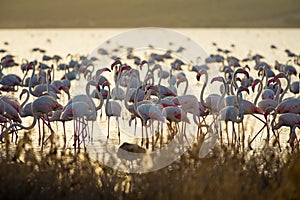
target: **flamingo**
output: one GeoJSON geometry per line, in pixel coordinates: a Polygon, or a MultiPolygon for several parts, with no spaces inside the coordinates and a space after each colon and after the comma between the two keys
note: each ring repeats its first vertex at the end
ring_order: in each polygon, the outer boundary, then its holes
{"type": "Polygon", "coordinates": [[[200,70],[197,74],[196,79],[197,77],[197,81],[199,81],[201,76],[203,75],[205,76],[205,80],[200,94],[200,101],[201,103],[204,107],[205,108],[209,109],[212,114],[218,113],[219,110],[217,105],[219,98],[220,100],[220,95],[218,94],[210,94],[204,101],[204,92],[206,88],[208,80],[208,74],[206,70],[200,70]]]}
{"type": "MultiPolygon", "coordinates": [[[[1,97],[0,100],[0,112],[1,116],[5,118],[5,119],[1,120],[4,122],[14,122],[21,123],[22,121],[18,113],[19,108],[17,109],[16,110],[12,103],[11,105],[12,100],[11,100],[7,97],[1,97]]],[[[17,131],[15,131],[16,138],[16,142],[18,138],[17,131]]],[[[13,141],[13,135],[15,134],[12,134],[12,136],[11,140],[13,141]]],[[[0,137],[1,139],[1,135],[0,137]]]]}
{"type": "MultiPolygon", "coordinates": [[[[228,128],[228,122],[230,121],[232,122],[233,134],[232,139],[232,143],[233,145],[233,141],[236,137],[235,129],[234,127],[234,123],[240,123],[243,121],[244,115],[243,109],[242,106],[242,96],[241,92],[246,90],[249,95],[249,91],[248,89],[244,87],[240,87],[238,90],[237,94],[238,100],[238,107],[234,106],[227,106],[223,108],[219,111],[219,118],[221,121],[225,121],[226,125],[226,131],[228,142],[229,145],[228,128]]],[[[219,101],[220,103],[221,101],[223,96],[223,94],[219,101]]]]}
{"type": "MultiPolygon", "coordinates": [[[[300,124],[295,124],[292,129],[292,131],[289,139],[288,142],[292,148],[293,150],[294,146],[294,142],[296,138],[297,140],[296,129],[296,128],[300,128],[300,124]]],[[[296,142],[299,143],[299,141],[296,142]]]]}
{"type": "MultiPolygon", "coordinates": [[[[32,89],[33,82],[35,70],[35,67],[33,67],[32,75],[30,79],[29,88],[29,90],[30,94],[36,97],[43,95],[43,93],[47,91],[51,93],[55,98],[56,96],[56,94],[60,94],[60,92],[55,85],[49,84],[41,84],[34,87],[34,89],[32,89]]],[[[50,72],[51,71],[48,71],[48,76],[50,72]]]]}
{"type": "MultiPolygon", "coordinates": [[[[135,111],[141,119],[142,123],[142,128],[145,127],[147,140],[146,144],[146,148],[150,147],[149,146],[149,141],[147,131],[147,122],[150,120],[155,120],[160,122],[164,122],[165,120],[165,119],[159,108],[152,104],[143,103],[145,104],[138,105],[137,100],[137,94],[136,92],[134,104],[134,109],[135,111]]],[[[157,103],[161,100],[159,98],[159,100],[157,103]]],[[[151,87],[154,88],[155,90],[155,87],[151,87]]],[[[139,87],[138,90],[140,90],[139,87]]]]}
{"type": "MultiPolygon", "coordinates": [[[[57,102],[54,98],[48,95],[43,96],[39,97],[33,101],[31,105],[31,109],[33,114],[34,119],[31,125],[27,126],[27,127],[19,123],[16,123],[12,124],[8,127],[4,133],[4,134],[9,133],[8,131],[15,127],[20,127],[21,129],[30,130],[35,126],[37,120],[40,116],[39,117],[40,114],[46,116],[51,112],[55,110],[63,108],[62,107],[62,105],[57,102]]],[[[46,124],[51,131],[51,135],[53,135],[54,132],[50,125],[50,123],[46,124]]],[[[43,143],[42,144],[42,149],[43,147],[44,139],[42,139],[43,143]]],[[[2,134],[0,138],[4,137],[3,136],[3,134],[2,134]]],[[[39,139],[40,141],[40,136],[39,139]]]]}
{"type": "Polygon", "coordinates": [[[300,76],[300,72],[298,77],[299,79],[299,80],[292,83],[291,84],[289,90],[290,88],[290,92],[294,93],[295,95],[298,94],[299,94],[299,90],[300,84],[299,85],[300,76]]]}
{"type": "Polygon", "coordinates": [[[118,118],[121,116],[121,105],[116,101],[110,101],[110,86],[108,82],[106,82],[102,85],[103,89],[106,85],[108,88],[108,95],[106,101],[105,111],[106,115],[108,118],[108,129],[107,140],[109,137],[110,119],[110,117],[115,116],[117,121],[118,130],[118,134],[119,142],[120,144],[120,131],[118,118]]]}
{"type": "MultiPolygon", "coordinates": [[[[293,113],[284,113],[280,115],[278,119],[278,123],[276,124],[275,125],[275,120],[278,113],[277,112],[275,108],[271,107],[269,109],[268,107],[267,114],[268,114],[273,111],[274,113],[274,117],[271,123],[272,129],[273,131],[276,130],[280,129],[283,126],[289,127],[290,129],[290,133],[289,135],[291,140],[293,132],[293,127],[300,124],[300,115],[293,113]]],[[[279,141],[279,138],[278,139],[279,141]]]]}
{"type": "Polygon", "coordinates": [[[172,76],[172,69],[170,69],[170,78],[168,79],[169,87],[172,92],[177,95],[177,88],[175,86],[176,82],[176,78],[173,74],[172,76]]]}
{"type": "MultiPolygon", "coordinates": [[[[280,96],[278,102],[279,103],[281,103],[285,94],[286,94],[290,86],[290,81],[288,77],[283,73],[282,72],[278,74],[274,77],[274,79],[275,81],[280,78],[285,78],[287,82],[287,84],[284,90],[280,96]]],[[[280,91],[280,88],[279,89],[280,91]]]]}
{"type": "MultiPolygon", "coordinates": [[[[104,102],[104,101],[101,94],[97,91],[96,91],[100,98],[100,102],[98,106],[96,107],[91,97],[90,92],[90,85],[96,85],[94,81],[89,81],[86,86],[86,95],[78,95],[74,97],[68,102],[66,106],[62,109],[59,121],[63,121],[62,122],[70,120],[75,119],[74,124],[74,149],[76,152],[76,142],[78,142],[78,148],[80,144],[79,139],[79,135],[83,135],[83,143],[86,136],[82,134],[86,129],[86,122],[85,124],[84,119],[85,117],[88,122],[90,120],[95,121],[97,116],[96,110],[101,108],[104,102]],[[80,131],[80,124],[81,122],[84,126],[80,131]]],[[[91,136],[91,139],[93,139],[93,136],[91,136]]]]}
{"type": "MultiPolygon", "coordinates": [[[[252,90],[254,91],[257,84],[261,84],[259,86],[259,91],[256,96],[254,101],[254,105],[258,104],[257,105],[259,109],[260,108],[263,112],[265,112],[267,108],[271,106],[275,108],[278,104],[278,100],[275,100],[279,98],[279,96],[280,90],[277,91],[275,99],[270,96],[268,97],[270,98],[262,98],[262,100],[257,104],[258,99],[262,92],[262,81],[259,79],[255,79],[252,85],[252,90]]],[[[279,84],[281,83],[279,82],[278,82],[279,84]]],[[[272,96],[274,96],[273,94],[272,96]]]]}
{"type": "Polygon", "coordinates": [[[23,95],[25,94],[27,95],[25,100],[20,106],[20,108],[19,113],[21,117],[33,116],[33,114],[31,108],[31,104],[33,103],[30,103],[26,104],[28,102],[29,98],[30,95],[28,90],[24,88],[20,94],[19,97],[21,101],[23,95]],[[25,108],[24,106],[25,105],[25,108]]]}
{"type": "MultiPolygon", "coordinates": [[[[168,122],[169,122],[168,127],[171,132],[171,137],[174,137],[175,133],[177,132],[179,128],[179,124],[177,123],[181,122],[190,123],[188,116],[187,118],[187,113],[185,112],[180,108],[173,106],[170,106],[163,108],[162,113],[168,122]],[[172,123],[175,123],[176,127],[174,130],[172,123]]],[[[160,142],[161,140],[161,145],[162,147],[162,142],[163,140],[162,135],[161,133],[161,137],[160,142]]]]}
{"type": "MultiPolygon", "coordinates": [[[[21,86],[22,80],[20,77],[14,74],[10,74],[3,76],[0,81],[0,85],[1,84],[5,86],[13,87],[17,86],[21,86]]],[[[14,89],[14,91],[17,91],[17,89],[14,89]]]]}

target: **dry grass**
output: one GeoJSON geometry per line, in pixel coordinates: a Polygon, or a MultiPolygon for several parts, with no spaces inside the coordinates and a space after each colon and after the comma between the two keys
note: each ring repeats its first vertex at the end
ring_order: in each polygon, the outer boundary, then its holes
{"type": "Polygon", "coordinates": [[[64,151],[60,152],[55,147],[48,152],[41,155],[33,151],[31,140],[26,136],[20,140],[17,145],[6,143],[1,145],[0,168],[0,199],[165,199],[284,199],[300,199],[300,193],[299,189],[300,183],[300,153],[296,151],[292,153],[283,152],[288,155],[283,157],[283,153],[278,153],[271,147],[266,147],[258,152],[238,152],[229,148],[215,147],[213,154],[205,159],[199,160],[198,156],[199,144],[195,144],[192,149],[171,165],[158,171],[142,174],[129,174],[116,171],[90,159],[88,154],[84,153],[73,155],[64,151]]]}

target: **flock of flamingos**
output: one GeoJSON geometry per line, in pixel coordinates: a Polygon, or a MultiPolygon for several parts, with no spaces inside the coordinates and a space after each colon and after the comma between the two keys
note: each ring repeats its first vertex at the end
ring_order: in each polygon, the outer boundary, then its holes
{"type": "MultiPolygon", "coordinates": [[[[108,66],[98,68],[92,64],[97,58],[89,58],[84,56],[76,57],[69,55],[64,59],[59,55],[50,56],[46,55],[46,51],[40,48],[32,48],[33,52],[41,55],[41,60],[23,60],[19,62],[4,49],[1,49],[0,78],[1,89],[0,104],[0,117],[1,129],[0,138],[3,143],[8,140],[17,141],[19,130],[30,130],[38,125],[38,144],[43,147],[48,142],[52,143],[52,136],[56,134],[51,125],[54,122],[61,122],[64,132],[63,139],[65,147],[67,134],[71,134],[74,141],[73,146],[75,150],[88,139],[92,141],[93,137],[87,126],[89,121],[96,121],[98,116],[104,113],[107,118],[107,141],[110,134],[110,118],[115,117],[118,124],[123,111],[129,116],[128,125],[133,126],[142,125],[142,133],[141,146],[124,142],[120,147],[129,151],[142,151],[150,146],[149,130],[152,136],[152,149],[159,140],[161,145],[177,134],[184,134],[187,124],[195,123],[199,132],[213,124],[218,131],[220,143],[225,142],[234,146],[245,141],[244,116],[248,115],[264,124],[262,128],[249,139],[248,144],[251,149],[251,143],[267,129],[267,142],[273,136],[280,149],[279,135],[278,131],[282,126],[290,127],[290,133],[280,133],[289,135],[288,144],[293,148],[298,142],[296,131],[300,126],[300,98],[295,96],[299,93],[299,75],[300,56],[286,49],[286,62],[266,63],[262,55],[256,54],[242,60],[231,55],[231,51],[218,48],[217,53],[205,58],[205,63],[197,65],[192,65],[174,57],[172,51],[167,51],[163,53],[154,53],[143,59],[135,55],[133,49],[128,48],[126,58],[133,61],[134,65],[129,65],[120,58],[113,58],[112,63],[108,66]],[[201,92],[200,97],[187,93],[189,78],[185,75],[184,70],[188,70],[194,73],[194,78],[201,83],[201,92]],[[71,96],[71,85],[78,80],[86,81],[85,94],[71,96]],[[216,84],[213,82],[221,82],[220,93],[206,95],[205,90],[208,84],[216,84]],[[221,76],[211,78],[209,83],[208,71],[210,62],[217,64],[221,76]],[[73,133],[67,133],[65,127],[66,121],[73,121],[73,133]],[[181,83],[186,83],[186,88],[183,94],[178,94],[177,89],[181,83]],[[26,127],[21,121],[28,116],[32,117],[32,123],[26,127]],[[8,71],[20,71],[24,74],[22,78],[13,73],[4,73],[8,71]],[[170,62],[170,70],[164,70],[161,63],[170,62]],[[249,93],[256,96],[253,102],[246,99],[249,93]],[[61,101],[62,97],[68,98],[67,104],[61,101]],[[55,73],[59,71],[65,75],[58,77],[55,73]],[[113,74],[113,80],[107,77],[108,73],[113,74]],[[146,73],[142,77],[140,73],[142,69],[146,73]],[[163,85],[162,79],[169,83],[163,85]],[[236,127],[239,123],[239,129],[237,134],[236,127]]],[[[98,49],[99,54],[110,54],[104,49],[98,49]]],[[[120,129],[118,125],[117,132],[120,144],[120,129]]],[[[279,50],[273,44],[270,48],[279,50]]],[[[177,51],[184,51],[183,47],[177,51]]]]}

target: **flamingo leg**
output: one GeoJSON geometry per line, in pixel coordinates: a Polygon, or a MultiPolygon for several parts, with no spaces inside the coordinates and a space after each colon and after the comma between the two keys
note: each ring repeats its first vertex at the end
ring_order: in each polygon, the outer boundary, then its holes
{"type": "Polygon", "coordinates": [[[92,125],[91,136],[90,140],[91,140],[92,143],[93,141],[93,134],[94,126],[94,122],[93,120],[92,125]]]}
{"type": "Polygon", "coordinates": [[[64,134],[63,136],[64,144],[63,148],[65,149],[66,147],[66,132],[65,125],[65,121],[62,121],[64,134]]]}
{"type": "Polygon", "coordinates": [[[236,133],[235,129],[234,122],[232,122],[232,130],[233,128],[232,133],[232,145],[235,145],[236,139],[236,133]]]}
{"type": "Polygon", "coordinates": [[[143,133],[143,120],[141,118],[141,123],[142,125],[141,130],[142,128],[142,133],[141,146],[143,146],[143,142],[144,138],[143,133]]]}
{"type": "Polygon", "coordinates": [[[263,120],[254,114],[251,114],[251,115],[263,123],[265,123],[263,120]]]}
{"type": "Polygon", "coordinates": [[[145,125],[146,141],[146,146],[147,150],[149,147],[149,139],[148,135],[147,126],[145,125]]]}
{"type": "Polygon", "coordinates": [[[242,120],[242,130],[243,128],[242,137],[242,148],[244,151],[244,145],[245,137],[244,124],[242,120]]]}
{"type": "Polygon", "coordinates": [[[163,141],[163,121],[161,124],[161,128],[160,141],[160,147],[162,147],[163,141]]]}
{"type": "Polygon", "coordinates": [[[252,139],[249,143],[248,141],[248,145],[250,149],[252,149],[251,144],[255,139],[267,125],[265,123],[264,125],[252,139]]]}
{"type": "Polygon", "coordinates": [[[228,128],[228,122],[226,120],[226,132],[227,136],[228,146],[230,145],[229,137],[228,128]]]}
{"type": "Polygon", "coordinates": [[[76,147],[77,133],[77,118],[76,118],[73,120],[74,124],[74,144],[73,142],[74,149],[74,153],[76,153],[76,147]]]}
{"type": "Polygon", "coordinates": [[[40,118],[38,118],[38,136],[39,134],[38,139],[38,144],[40,147],[41,143],[41,136],[40,123],[40,118]]]}
{"type": "Polygon", "coordinates": [[[117,116],[116,118],[118,129],[118,133],[119,145],[120,143],[120,133],[119,120],[117,116]]]}
{"type": "Polygon", "coordinates": [[[42,148],[41,146],[42,150],[45,142],[45,140],[44,142],[45,138],[45,129],[44,116],[42,116],[43,125],[42,126],[43,133],[42,134],[42,148]]]}
{"type": "Polygon", "coordinates": [[[108,115],[108,126],[107,139],[108,141],[109,137],[110,125],[110,117],[108,115]]]}

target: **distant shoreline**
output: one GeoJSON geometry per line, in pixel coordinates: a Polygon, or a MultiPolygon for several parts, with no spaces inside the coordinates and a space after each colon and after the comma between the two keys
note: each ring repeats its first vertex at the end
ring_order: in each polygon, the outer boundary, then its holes
{"type": "Polygon", "coordinates": [[[10,1],[6,0],[1,3],[0,22],[0,28],[126,28],[149,27],[182,28],[300,28],[300,0],[242,0],[228,0],[224,1],[220,0],[155,0],[148,1],[138,0],[75,0],[46,1],[34,0],[18,0],[10,1]]]}

